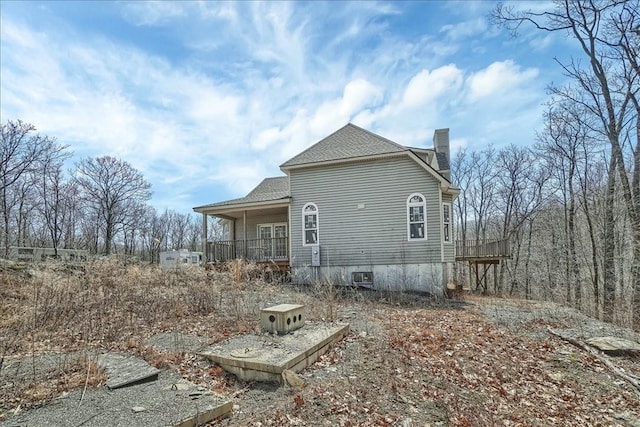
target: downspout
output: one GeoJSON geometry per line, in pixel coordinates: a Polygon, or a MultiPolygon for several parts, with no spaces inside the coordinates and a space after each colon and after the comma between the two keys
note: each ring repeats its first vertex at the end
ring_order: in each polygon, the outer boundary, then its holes
{"type": "Polygon", "coordinates": [[[287,247],[288,252],[287,253],[287,259],[289,264],[289,268],[291,267],[292,257],[292,249],[291,228],[291,207],[290,203],[287,207],[287,218],[288,222],[287,229],[287,247]]]}

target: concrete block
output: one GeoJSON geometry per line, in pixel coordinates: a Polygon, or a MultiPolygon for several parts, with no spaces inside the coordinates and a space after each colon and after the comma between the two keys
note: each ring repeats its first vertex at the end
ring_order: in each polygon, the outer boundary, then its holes
{"type": "Polygon", "coordinates": [[[271,333],[276,333],[280,335],[283,335],[302,327],[305,323],[304,305],[290,304],[281,304],[261,310],[260,320],[262,329],[271,333]]]}

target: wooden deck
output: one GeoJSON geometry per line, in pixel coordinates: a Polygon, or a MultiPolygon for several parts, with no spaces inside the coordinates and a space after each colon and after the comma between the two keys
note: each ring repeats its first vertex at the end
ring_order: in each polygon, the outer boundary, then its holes
{"type": "Polygon", "coordinates": [[[469,268],[469,280],[475,278],[475,290],[482,289],[482,293],[486,293],[488,289],[487,282],[487,274],[492,265],[493,271],[494,288],[497,288],[497,267],[502,260],[511,259],[511,253],[509,239],[488,239],[486,240],[460,240],[456,241],[456,261],[468,262],[469,268]]]}
{"type": "Polygon", "coordinates": [[[511,258],[510,244],[508,239],[492,239],[483,241],[477,240],[456,240],[456,261],[467,261],[498,260],[511,258]]]}

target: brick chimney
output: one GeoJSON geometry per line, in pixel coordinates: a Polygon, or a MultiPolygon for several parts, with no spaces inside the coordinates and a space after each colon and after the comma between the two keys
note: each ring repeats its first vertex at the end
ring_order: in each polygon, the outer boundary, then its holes
{"type": "Polygon", "coordinates": [[[450,181],[450,153],[449,132],[449,128],[444,128],[442,129],[436,129],[434,132],[433,142],[439,167],[439,172],[450,181]]]}

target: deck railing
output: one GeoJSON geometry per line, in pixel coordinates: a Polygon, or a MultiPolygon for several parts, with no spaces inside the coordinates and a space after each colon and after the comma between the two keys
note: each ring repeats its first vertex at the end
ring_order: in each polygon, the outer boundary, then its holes
{"type": "Polygon", "coordinates": [[[285,261],[289,259],[288,250],[288,237],[282,237],[278,238],[260,239],[234,240],[207,242],[207,261],[225,261],[237,259],[243,259],[262,262],[267,261],[285,261]]]}
{"type": "Polygon", "coordinates": [[[509,239],[494,239],[481,241],[473,239],[475,240],[456,240],[456,259],[459,260],[475,259],[490,258],[511,258],[509,239]]]}

